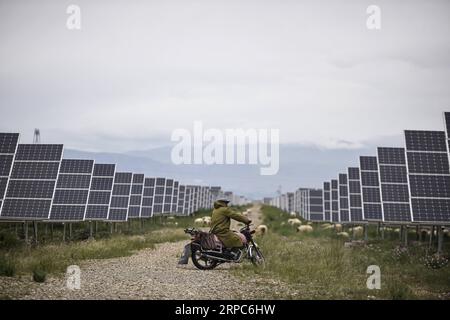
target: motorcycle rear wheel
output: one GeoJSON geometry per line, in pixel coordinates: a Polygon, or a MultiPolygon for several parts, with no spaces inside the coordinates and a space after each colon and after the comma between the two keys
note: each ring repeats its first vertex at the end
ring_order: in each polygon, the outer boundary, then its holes
{"type": "Polygon", "coordinates": [[[202,257],[202,254],[200,248],[193,248],[192,251],[192,256],[191,256],[193,264],[199,269],[202,270],[211,270],[215,268],[218,264],[217,260],[212,260],[208,258],[202,257]]]}

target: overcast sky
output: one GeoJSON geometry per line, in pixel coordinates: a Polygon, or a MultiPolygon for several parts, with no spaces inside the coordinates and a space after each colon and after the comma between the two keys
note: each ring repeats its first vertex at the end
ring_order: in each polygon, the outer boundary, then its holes
{"type": "Polygon", "coordinates": [[[450,110],[450,1],[363,1],[282,1],[278,0],[136,1],[80,1],[31,1],[0,1],[0,131],[18,131],[22,133],[22,142],[31,142],[34,127],[41,128],[43,141],[65,143],[68,147],[100,151],[121,151],[146,148],[169,143],[172,129],[191,128],[195,120],[204,121],[205,128],[279,128],[282,142],[314,144],[326,148],[342,148],[360,146],[368,141],[402,134],[403,128],[443,130],[441,111],[450,110]],[[82,31],[69,31],[66,27],[66,7],[71,4],[80,5],[82,31]],[[376,3],[381,9],[381,30],[366,29],[366,7],[376,3]]]}

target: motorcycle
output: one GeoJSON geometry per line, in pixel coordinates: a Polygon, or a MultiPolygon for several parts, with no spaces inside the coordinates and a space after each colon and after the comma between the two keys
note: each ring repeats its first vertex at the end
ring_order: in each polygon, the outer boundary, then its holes
{"type": "Polygon", "coordinates": [[[184,232],[192,236],[191,249],[191,256],[193,264],[200,270],[211,270],[224,263],[241,263],[246,257],[253,265],[264,268],[265,264],[265,259],[260,249],[253,239],[254,230],[250,231],[250,226],[246,225],[245,227],[241,228],[239,232],[242,236],[241,237],[244,241],[244,247],[242,248],[232,250],[223,246],[217,238],[219,242],[214,246],[209,243],[209,245],[205,245],[205,237],[215,237],[215,235],[193,228],[184,229],[184,232]]]}

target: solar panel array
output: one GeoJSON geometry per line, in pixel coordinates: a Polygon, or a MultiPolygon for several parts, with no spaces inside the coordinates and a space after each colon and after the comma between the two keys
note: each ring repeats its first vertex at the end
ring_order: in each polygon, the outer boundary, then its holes
{"type": "Polygon", "coordinates": [[[350,222],[349,205],[349,199],[348,182],[348,178],[347,174],[339,174],[338,181],[339,185],[338,190],[339,201],[339,205],[340,221],[343,223],[350,222]]]}
{"type": "Polygon", "coordinates": [[[153,213],[153,215],[161,215],[163,212],[164,201],[166,185],[166,179],[164,178],[156,178],[156,182],[154,198],[153,213]]]}
{"type": "Polygon", "coordinates": [[[323,187],[323,200],[324,216],[324,220],[327,221],[331,221],[331,187],[330,182],[324,182],[323,187]]]}
{"type": "Polygon", "coordinates": [[[156,178],[145,178],[144,181],[143,193],[142,202],[141,217],[144,218],[148,218],[153,216],[154,199],[155,195],[155,188],[156,178]]]}
{"type": "Polygon", "coordinates": [[[405,132],[407,163],[413,222],[423,222],[446,223],[450,222],[450,175],[447,144],[448,136],[442,131],[413,131],[407,130],[405,132]]]}
{"type": "Polygon", "coordinates": [[[361,183],[362,191],[363,213],[363,219],[369,221],[383,221],[382,212],[381,197],[380,188],[378,168],[378,161],[376,156],[360,156],[360,167],[361,183]]]}
{"type": "Polygon", "coordinates": [[[186,186],[182,185],[179,185],[178,200],[176,212],[179,214],[183,214],[184,213],[185,195],[186,186]]]}
{"type": "Polygon", "coordinates": [[[19,133],[0,133],[0,213],[3,204],[7,189],[10,176],[19,139],[19,133]]]}
{"type": "MultiPolygon", "coordinates": [[[[408,130],[404,131],[406,148],[400,147],[377,147],[377,156],[359,156],[359,167],[349,167],[347,173],[339,174],[338,180],[324,181],[323,186],[323,221],[360,223],[375,222],[382,222],[395,225],[415,223],[433,225],[450,225],[450,112],[444,112],[445,131],[408,130]]],[[[308,212],[308,194],[305,188],[300,188],[295,192],[294,209],[305,219],[312,220],[312,216],[308,212]]],[[[267,201],[271,204],[285,210],[289,207],[285,205],[284,200],[290,193],[285,193],[267,201]]]]}
{"type": "MultiPolygon", "coordinates": [[[[116,221],[125,221],[132,218],[148,218],[156,214],[173,214],[188,215],[201,208],[210,209],[214,200],[224,197],[221,187],[193,186],[188,187],[173,179],[146,177],[142,174],[127,172],[116,172],[116,165],[95,163],[94,160],[76,159],[63,159],[63,144],[19,144],[19,133],[0,133],[0,217],[4,220],[47,220],[55,222],[71,222],[87,220],[116,221]]],[[[245,199],[228,192],[231,201],[236,200],[236,204],[242,204],[245,199]]]]}
{"type": "Polygon", "coordinates": [[[128,219],[135,218],[141,218],[142,199],[144,187],[144,174],[133,174],[132,179],[132,183],[131,188],[129,205],[128,212],[128,219]]]}
{"type": "Polygon", "coordinates": [[[128,217],[129,202],[130,198],[132,181],[133,175],[131,172],[116,172],[115,174],[113,188],[109,210],[108,221],[127,221],[128,217]]]}
{"type": "Polygon", "coordinates": [[[338,189],[339,183],[338,185],[338,180],[333,179],[330,183],[331,185],[331,218],[332,222],[339,222],[340,220],[339,207],[339,198],[338,189]]]}
{"type": "Polygon", "coordinates": [[[1,213],[1,218],[29,220],[39,220],[48,219],[50,212],[63,151],[63,145],[39,144],[19,144],[16,153],[1,213]]]}
{"type": "Polygon", "coordinates": [[[307,204],[306,211],[307,209],[308,220],[315,221],[323,221],[324,219],[323,208],[323,191],[320,189],[308,189],[305,193],[305,197],[306,197],[305,201],[307,204]]]}
{"type": "Polygon", "coordinates": [[[108,216],[115,173],[115,164],[95,164],[94,167],[89,195],[88,203],[85,218],[87,220],[106,220],[108,216]]]}
{"type": "Polygon", "coordinates": [[[349,197],[350,219],[353,223],[358,222],[363,222],[362,203],[362,197],[360,175],[360,171],[358,167],[349,167],[348,170],[349,197]]]}
{"type": "Polygon", "coordinates": [[[50,220],[59,221],[84,221],[86,210],[94,164],[94,160],[63,159],[61,162],[56,188],[50,214],[50,220]]]}
{"type": "Polygon", "coordinates": [[[408,222],[412,221],[411,213],[409,189],[408,184],[408,178],[406,162],[405,149],[403,148],[394,148],[378,147],[378,156],[381,190],[383,217],[384,215],[383,221],[387,222],[400,223],[408,222]]]}

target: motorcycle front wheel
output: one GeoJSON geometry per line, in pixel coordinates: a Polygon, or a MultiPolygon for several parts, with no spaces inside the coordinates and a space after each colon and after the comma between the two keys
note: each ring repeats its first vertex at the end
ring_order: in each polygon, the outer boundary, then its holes
{"type": "Polygon", "coordinates": [[[212,260],[208,258],[202,256],[202,252],[201,252],[200,248],[196,247],[192,249],[192,256],[191,256],[193,264],[199,269],[202,270],[211,270],[215,268],[218,264],[216,260],[212,260]]]}
{"type": "Polygon", "coordinates": [[[265,268],[265,259],[261,251],[257,246],[258,245],[251,245],[249,248],[249,258],[253,265],[263,269],[265,268]]]}

